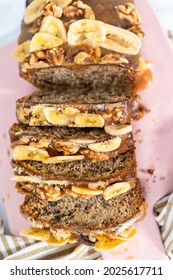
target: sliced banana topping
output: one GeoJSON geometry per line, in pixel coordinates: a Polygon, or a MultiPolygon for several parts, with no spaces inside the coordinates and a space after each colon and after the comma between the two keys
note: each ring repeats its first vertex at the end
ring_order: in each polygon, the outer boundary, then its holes
{"type": "Polygon", "coordinates": [[[50,15],[45,17],[44,18],[41,25],[39,33],[47,33],[55,36],[59,38],[64,42],[66,41],[66,30],[63,23],[60,19],[58,19],[53,16],[50,15]]]}
{"type": "Polygon", "coordinates": [[[47,151],[31,146],[19,145],[15,147],[13,151],[13,159],[16,160],[28,160],[43,161],[49,158],[49,155],[47,151]]]}
{"type": "Polygon", "coordinates": [[[138,54],[141,47],[141,41],[138,37],[138,36],[131,32],[121,28],[106,24],[104,24],[104,28],[106,33],[106,39],[101,42],[100,46],[106,49],[114,51],[120,53],[130,55],[136,55],[138,54]]]}
{"type": "Polygon", "coordinates": [[[25,237],[40,241],[45,241],[49,240],[49,239],[51,235],[49,230],[45,229],[33,228],[28,228],[30,229],[25,229],[20,232],[20,235],[25,237]]]}
{"type": "Polygon", "coordinates": [[[103,190],[99,190],[95,189],[96,190],[83,187],[73,186],[72,186],[72,191],[79,194],[83,195],[87,195],[92,196],[101,195],[103,192],[103,190]]]}
{"type": "Polygon", "coordinates": [[[48,185],[67,185],[68,183],[68,181],[64,181],[52,180],[42,180],[38,177],[32,176],[15,176],[10,179],[18,182],[29,182],[39,184],[43,184],[41,183],[48,185]]]}
{"type": "Polygon", "coordinates": [[[30,24],[35,20],[40,17],[43,13],[43,10],[47,0],[35,0],[30,3],[32,4],[29,4],[25,10],[24,16],[24,20],[25,24],[29,25],[30,24]]]}
{"type": "Polygon", "coordinates": [[[81,160],[85,159],[84,158],[84,156],[82,155],[78,155],[76,156],[60,156],[52,157],[43,161],[44,163],[49,164],[53,164],[67,162],[81,160]]]}
{"type": "Polygon", "coordinates": [[[97,240],[97,241],[94,247],[93,248],[97,251],[111,251],[115,248],[121,246],[124,242],[125,244],[126,240],[116,239],[112,239],[106,236],[102,235],[97,235],[95,236],[97,240]]]}
{"type": "Polygon", "coordinates": [[[30,52],[39,51],[37,50],[51,49],[58,46],[63,44],[63,40],[62,39],[55,36],[51,34],[45,33],[36,33],[33,37],[30,43],[30,52]]]}
{"type": "Polygon", "coordinates": [[[109,152],[117,149],[121,144],[121,138],[119,137],[115,137],[117,138],[111,139],[107,141],[102,142],[88,145],[88,148],[93,151],[98,152],[109,152]]]}
{"type": "Polygon", "coordinates": [[[102,116],[98,114],[81,113],[78,114],[77,113],[74,119],[75,124],[80,127],[103,127],[104,125],[104,120],[102,116]]]}
{"type": "Polygon", "coordinates": [[[96,140],[84,139],[70,139],[69,141],[70,143],[83,144],[91,144],[96,142],[96,140]]]}
{"type": "Polygon", "coordinates": [[[68,44],[70,45],[77,46],[83,44],[87,44],[95,48],[99,46],[100,44],[100,42],[104,41],[106,37],[106,30],[107,29],[103,28],[103,23],[95,20],[82,19],[75,22],[70,25],[69,30],[67,36],[68,44]]]}
{"type": "Polygon", "coordinates": [[[56,0],[58,6],[63,8],[68,6],[72,1],[73,0],[56,0]]]}
{"type": "Polygon", "coordinates": [[[119,136],[127,134],[131,132],[132,132],[132,126],[130,125],[108,125],[104,127],[105,132],[110,135],[113,136],[119,136]]]}
{"type": "Polygon", "coordinates": [[[105,189],[103,193],[103,196],[105,200],[108,200],[121,194],[126,192],[131,188],[129,183],[127,182],[119,182],[121,183],[116,183],[105,189]]]}
{"type": "Polygon", "coordinates": [[[64,239],[62,238],[58,240],[52,235],[50,235],[49,239],[45,241],[50,245],[53,246],[63,246],[69,242],[69,240],[68,239],[64,239]]]}
{"type": "Polygon", "coordinates": [[[51,108],[45,108],[44,110],[44,114],[46,118],[46,119],[50,124],[57,125],[68,125],[73,121],[72,117],[67,115],[63,113],[59,113],[56,109],[57,108],[53,108],[49,107],[51,108]]]}
{"type": "Polygon", "coordinates": [[[13,57],[19,62],[22,63],[29,54],[30,52],[30,42],[29,40],[27,41],[22,44],[21,44],[18,46],[17,47],[14,51],[13,53],[13,57]]]}

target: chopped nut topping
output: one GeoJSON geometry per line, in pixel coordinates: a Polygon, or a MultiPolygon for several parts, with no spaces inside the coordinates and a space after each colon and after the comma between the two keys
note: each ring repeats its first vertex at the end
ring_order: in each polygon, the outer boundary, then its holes
{"type": "Polygon", "coordinates": [[[87,53],[83,52],[79,52],[74,58],[74,61],[76,64],[80,64],[85,63],[85,59],[90,57],[91,56],[87,53]]]}
{"type": "Polygon", "coordinates": [[[36,191],[38,195],[39,195],[41,199],[51,201],[57,201],[58,199],[61,194],[60,188],[56,186],[55,187],[47,185],[42,184],[42,185],[39,186],[39,188],[36,188],[36,191]]]}
{"type": "Polygon", "coordinates": [[[41,17],[40,17],[33,22],[32,25],[28,30],[29,33],[34,34],[38,32],[39,32],[40,27],[43,19],[42,15],[41,17]]]}
{"type": "Polygon", "coordinates": [[[95,19],[95,15],[91,7],[85,4],[81,1],[76,1],[78,2],[74,2],[74,6],[75,4],[79,9],[83,10],[85,20],[86,19],[96,20],[95,19]]]}
{"type": "Polygon", "coordinates": [[[48,2],[46,6],[45,6],[43,14],[46,16],[51,15],[57,18],[61,18],[63,13],[63,10],[61,6],[60,8],[57,4],[57,1],[55,0],[52,0],[48,1],[48,2]]]}
{"type": "Polygon", "coordinates": [[[70,18],[72,17],[79,16],[83,15],[83,11],[77,7],[73,5],[66,7],[63,9],[63,13],[66,17],[70,18]]]}
{"type": "Polygon", "coordinates": [[[104,56],[103,56],[100,61],[100,64],[108,63],[113,64],[121,64],[119,63],[127,64],[130,62],[124,57],[119,54],[108,54],[104,56]]]}
{"type": "Polygon", "coordinates": [[[135,34],[141,39],[144,37],[144,31],[143,33],[141,24],[135,24],[137,25],[133,25],[131,28],[127,29],[135,34]]]}
{"type": "Polygon", "coordinates": [[[117,6],[117,12],[120,18],[120,19],[124,19],[128,20],[131,24],[135,25],[140,23],[141,21],[140,17],[136,10],[134,6],[134,4],[130,3],[126,3],[128,4],[122,5],[117,6]]]}
{"type": "Polygon", "coordinates": [[[74,2],[73,5],[66,7],[63,9],[63,12],[66,17],[69,17],[82,16],[86,19],[96,20],[95,19],[95,15],[93,11],[90,6],[89,6],[85,4],[81,1],[76,1],[78,2],[74,2]]]}

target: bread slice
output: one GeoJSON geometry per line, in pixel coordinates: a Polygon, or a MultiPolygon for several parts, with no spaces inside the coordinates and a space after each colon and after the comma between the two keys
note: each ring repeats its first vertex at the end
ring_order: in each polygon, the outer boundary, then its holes
{"type": "Polygon", "coordinates": [[[106,161],[96,162],[94,163],[87,160],[83,160],[54,164],[46,164],[41,162],[35,161],[12,161],[12,165],[16,176],[28,176],[39,177],[40,180],[50,180],[76,182],[97,182],[101,180],[109,180],[109,181],[122,179],[128,176],[132,177],[136,177],[136,163],[134,149],[129,151],[114,158],[112,158],[106,161]]]}
{"type": "Polygon", "coordinates": [[[92,90],[88,88],[82,89],[74,89],[67,87],[69,88],[60,88],[56,91],[39,91],[18,100],[16,105],[17,107],[17,116],[20,123],[27,124],[31,126],[59,126],[82,127],[97,127],[101,128],[107,125],[122,124],[130,122],[130,120],[136,118],[138,114],[138,98],[129,92],[123,92],[118,96],[113,89],[106,90],[102,89],[92,90]]]}
{"type": "Polygon", "coordinates": [[[21,212],[24,217],[28,220],[32,222],[34,226],[45,228],[51,228],[55,230],[62,229],[72,231],[81,231],[90,230],[94,231],[99,230],[106,230],[117,227],[131,219],[140,212],[140,208],[142,204],[142,199],[141,190],[139,184],[135,187],[124,194],[122,194],[107,201],[106,202],[102,196],[93,197],[89,199],[82,198],[76,199],[71,196],[67,195],[58,201],[54,202],[49,202],[45,200],[38,199],[35,195],[30,196],[26,196],[25,201],[21,207],[21,212]]]}
{"type": "Polygon", "coordinates": [[[81,156],[94,162],[99,161],[107,160],[129,150],[134,148],[134,144],[132,132],[132,127],[130,124],[118,126],[114,134],[121,134],[118,136],[112,136],[106,133],[104,129],[92,128],[85,128],[53,127],[37,127],[20,124],[14,124],[10,130],[10,135],[13,151],[13,159],[18,160],[33,160],[56,163],[60,160],[74,160],[81,156]]]}
{"type": "Polygon", "coordinates": [[[49,245],[58,246],[62,246],[68,243],[74,243],[78,242],[90,246],[94,246],[95,251],[110,251],[116,247],[121,245],[128,241],[129,239],[134,237],[136,233],[136,229],[132,225],[136,222],[142,219],[145,215],[145,208],[146,208],[143,202],[139,208],[139,212],[134,216],[126,222],[114,228],[106,228],[102,230],[94,230],[88,229],[76,230],[55,229],[48,226],[45,229],[42,224],[36,222],[30,219],[29,221],[33,227],[31,228],[22,230],[20,234],[25,237],[31,238],[40,241],[46,241],[49,245]]]}
{"type": "MultiPolygon", "coordinates": [[[[110,86],[115,88],[126,87],[130,88],[134,85],[135,74],[138,67],[138,55],[140,47],[140,40],[143,35],[141,28],[140,19],[133,5],[134,1],[118,0],[113,1],[109,0],[91,1],[92,0],[76,1],[67,1],[69,4],[65,8],[60,7],[50,0],[45,3],[42,7],[44,9],[33,9],[27,8],[27,16],[25,15],[19,40],[19,47],[15,53],[16,58],[20,61],[20,75],[38,87],[56,89],[63,84],[67,84],[73,87],[84,87],[90,85],[94,88],[106,86],[110,86]],[[54,19],[53,22],[58,22],[59,32],[57,35],[56,29],[52,32],[51,24],[52,20],[46,18],[51,15],[54,19]],[[78,32],[82,32],[84,36],[74,40],[72,35],[79,37],[78,32]],[[88,23],[83,28],[83,21],[88,23]],[[43,36],[42,41],[40,40],[40,34],[43,36]],[[86,33],[87,28],[90,32],[86,33]],[[56,21],[57,19],[62,21],[56,21]]],[[[32,4],[31,1],[27,1],[27,5],[32,4]]]]}

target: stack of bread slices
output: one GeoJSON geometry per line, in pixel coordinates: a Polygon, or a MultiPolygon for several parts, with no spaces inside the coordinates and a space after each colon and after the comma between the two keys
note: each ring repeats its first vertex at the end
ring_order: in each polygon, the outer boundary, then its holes
{"type": "Polygon", "coordinates": [[[21,213],[31,225],[31,228],[22,231],[21,234],[37,240],[43,240],[53,245],[61,245],[78,242],[93,246],[96,250],[103,251],[110,250],[126,241],[135,234],[135,230],[132,226],[135,222],[143,218],[145,210],[140,184],[136,171],[135,150],[131,120],[138,117],[139,101],[135,88],[135,81],[139,68],[141,40],[143,36],[139,15],[135,9],[133,1],[127,0],[74,1],[70,0],[35,0],[27,2],[19,43],[14,53],[20,64],[20,75],[40,89],[29,95],[17,100],[16,110],[18,122],[11,127],[10,131],[13,153],[12,165],[16,182],[16,190],[20,193],[25,195],[24,203],[20,207],[21,213]]]}

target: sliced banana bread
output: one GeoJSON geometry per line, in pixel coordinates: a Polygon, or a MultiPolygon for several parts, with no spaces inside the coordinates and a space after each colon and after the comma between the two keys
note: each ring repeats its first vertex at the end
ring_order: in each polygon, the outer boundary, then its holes
{"type": "Polygon", "coordinates": [[[54,180],[76,182],[76,181],[80,182],[83,181],[92,182],[96,182],[102,180],[107,180],[112,181],[110,180],[120,179],[130,175],[133,177],[136,177],[136,163],[134,149],[123,154],[121,154],[115,158],[112,158],[106,161],[98,161],[94,163],[87,160],[80,160],[76,161],[59,163],[55,164],[46,164],[41,162],[35,161],[12,161],[12,165],[16,176],[32,176],[34,177],[37,176],[41,180],[54,180]]]}
{"type": "Polygon", "coordinates": [[[20,124],[14,124],[10,130],[10,134],[13,151],[13,160],[32,160],[41,161],[49,163],[56,163],[62,161],[68,161],[85,158],[94,162],[97,161],[107,160],[127,151],[134,148],[134,143],[132,133],[132,127],[130,124],[111,127],[111,128],[107,131],[115,136],[108,134],[103,129],[93,128],[85,128],[53,127],[37,127],[20,124]],[[109,130],[112,129],[112,134],[109,130]]]}
{"type": "Polygon", "coordinates": [[[138,98],[134,96],[130,98],[129,92],[121,92],[121,96],[117,96],[113,88],[106,90],[102,89],[92,90],[88,88],[82,89],[74,89],[67,87],[69,88],[61,88],[57,91],[39,91],[18,100],[16,105],[17,107],[17,115],[19,122],[33,126],[60,126],[83,127],[97,127],[101,128],[107,125],[120,124],[128,123],[132,118],[136,118],[138,114],[138,104],[139,106],[138,98]]]}
{"type": "Polygon", "coordinates": [[[37,227],[57,229],[84,231],[85,230],[106,230],[120,226],[126,222],[140,212],[140,208],[142,204],[142,199],[141,190],[139,184],[136,187],[132,189],[125,193],[115,197],[107,201],[101,196],[93,197],[89,199],[82,198],[76,199],[71,196],[67,195],[58,201],[54,202],[49,202],[45,200],[38,199],[35,195],[30,196],[26,196],[25,201],[21,207],[21,212],[24,217],[29,221],[33,222],[33,225],[37,227]]]}
{"type": "Polygon", "coordinates": [[[79,1],[67,0],[61,1],[47,0],[36,0],[32,1],[27,1],[27,7],[25,12],[21,30],[21,35],[18,40],[19,45],[14,54],[20,63],[20,75],[37,86],[43,88],[57,89],[61,84],[68,84],[73,87],[84,87],[87,85],[97,88],[97,87],[110,86],[116,88],[129,88],[133,87],[135,76],[139,61],[139,52],[143,35],[140,22],[140,17],[135,9],[133,0],[103,0],[97,1],[87,0],[79,1]]]}

